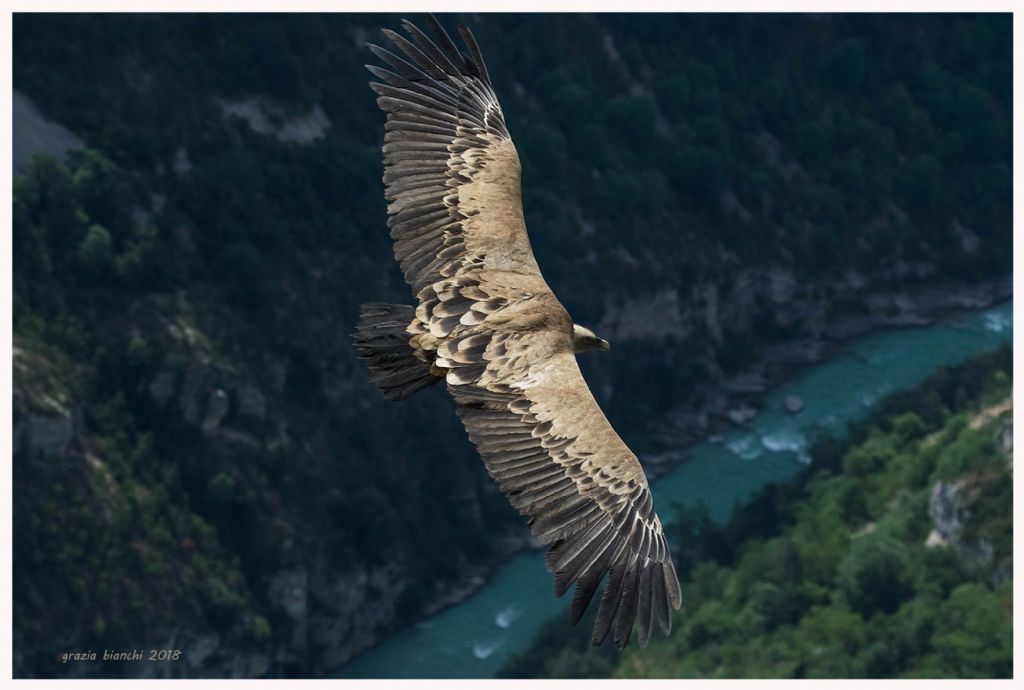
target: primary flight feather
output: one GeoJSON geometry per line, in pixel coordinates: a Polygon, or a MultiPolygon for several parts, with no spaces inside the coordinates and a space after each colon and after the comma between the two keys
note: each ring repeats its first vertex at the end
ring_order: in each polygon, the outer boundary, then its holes
{"type": "Polygon", "coordinates": [[[526,232],[520,196],[520,162],[476,40],[468,29],[459,27],[465,50],[460,50],[434,17],[428,17],[429,36],[407,20],[402,22],[409,38],[384,29],[395,50],[368,46],[385,66],[368,65],[380,108],[387,114],[383,150],[385,193],[394,252],[418,306],[364,304],[355,338],[357,351],[386,398],[399,400],[443,379],[456,402],[459,415],[486,468],[541,542],[550,545],[544,562],[553,573],[558,597],[575,584],[570,620],[576,624],[607,574],[591,638],[598,645],[611,633],[619,649],[626,644],[636,623],[640,646],[646,646],[655,623],[667,635],[671,626],[671,610],[682,603],[677,576],[641,465],[607,421],[576,365],[576,352],[610,347],[590,330],[575,324],[541,276],[526,232]]]}

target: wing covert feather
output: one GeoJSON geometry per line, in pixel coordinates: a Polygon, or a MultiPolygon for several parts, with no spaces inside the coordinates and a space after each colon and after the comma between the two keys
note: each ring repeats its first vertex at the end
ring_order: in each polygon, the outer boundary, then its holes
{"type": "MultiPolygon", "coordinates": [[[[666,540],[641,465],[604,416],[580,372],[566,332],[544,328],[524,332],[503,328],[502,312],[519,307],[532,306],[531,312],[544,312],[544,295],[524,292],[531,296],[517,300],[508,291],[499,308],[490,312],[478,323],[465,325],[457,321],[436,330],[445,337],[437,349],[436,363],[447,370],[448,387],[457,404],[457,411],[491,475],[515,509],[527,518],[533,535],[549,546],[544,563],[555,576],[555,591],[559,597],[576,584],[569,618],[577,623],[607,573],[608,577],[595,620],[593,643],[600,644],[610,632],[617,647],[624,647],[636,622],[641,645],[647,645],[655,622],[667,634],[671,623],[670,610],[681,605],[680,589],[666,540]]],[[[421,319],[438,324],[453,319],[445,305],[464,304],[460,295],[474,291],[480,299],[465,307],[468,312],[491,300],[486,282],[441,290],[445,298],[428,299],[421,307],[421,319]]]]}

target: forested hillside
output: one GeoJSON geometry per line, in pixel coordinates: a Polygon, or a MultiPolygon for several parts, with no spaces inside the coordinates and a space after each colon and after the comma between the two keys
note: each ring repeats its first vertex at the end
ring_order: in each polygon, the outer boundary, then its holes
{"type": "MultiPolygon", "coordinates": [[[[14,87],[86,144],[64,161],[40,157],[16,175],[14,188],[15,674],[319,675],[427,611],[524,541],[525,530],[484,473],[440,388],[399,405],[385,403],[368,382],[349,341],[360,302],[412,300],[390,255],[379,161],[384,126],[362,65],[373,58],[363,44],[399,22],[395,15],[18,15],[14,22],[14,87]],[[192,650],[185,664],[132,667],[60,666],[56,653],[80,648],[176,645],[192,650]]],[[[581,362],[602,406],[631,447],[643,453],[677,446],[713,428],[795,366],[827,356],[834,342],[875,326],[920,323],[948,310],[1008,297],[1011,266],[1011,25],[1008,16],[482,15],[441,18],[469,23],[478,37],[522,160],[525,219],[544,275],[574,317],[614,343],[613,353],[581,362]]]]}
{"type": "Polygon", "coordinates": [[[737,678],[818,678],[899,677],[1006,678],[1012,676],[1012,348],[1005,346],[997,352],[939,372],[915,391],[890,397],[869,421],[859,424],[847,441],[823,440],[813,450],[811,472],[792,484],[766,488],[723,527],[710,522],[705,511],[693,509],[671,528],[679,553],[684,608],[675,615],[673,636],[653,641],[647,650],[589,647],[589,632],[583,624],[567,638],[564,619],[552,620],[530,650],[505,667],[503,677],[737,678]]]}

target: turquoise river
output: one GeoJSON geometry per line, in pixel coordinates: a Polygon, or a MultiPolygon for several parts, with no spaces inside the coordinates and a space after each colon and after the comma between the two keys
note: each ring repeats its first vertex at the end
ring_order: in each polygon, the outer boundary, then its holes
{"type": "MultiPolygon", "coordinates": [[[[890,392],[913,387],[942,365],[955,363],[1012,340],[1012,301],[984,311],[926,327],[884,331],[849,341],[838,355],[816,366],[805,368],[765,397],[761,410],[747,426],[681,450],[682,462],[651,485],[662,521],[671,521],[676,506],[706,502],[716,520],[727,518],[734,505],[765,484],[786,480],[807,467],[807,431],[815,426],[840,434],[849,422],[863,416],[873,403],[890,392]],[[782,409],[786,395],[798,395],[806,405],[800,414],[788,415],[782,409]]],[[[545,569],[541,551],[518,554],[499,568],[481,589],[462,602],[393,635],[334,672],[336,678],[491,678],[509,657],[528,646],[537,628],[554,615],[566,615],[568,596],[561,600],[554,597],[552,579],[545,569]]]]}

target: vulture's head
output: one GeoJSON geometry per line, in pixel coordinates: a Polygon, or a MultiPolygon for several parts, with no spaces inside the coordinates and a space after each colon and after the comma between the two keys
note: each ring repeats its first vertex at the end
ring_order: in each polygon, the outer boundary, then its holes
{"type": "Polygon", "coordinates": [[[609,351],[611,349],[609,342],[596,336],[590,329],[576,324],[573,325],[574,343],[574,352],[578,353],[593,350],[609,351]]]}

